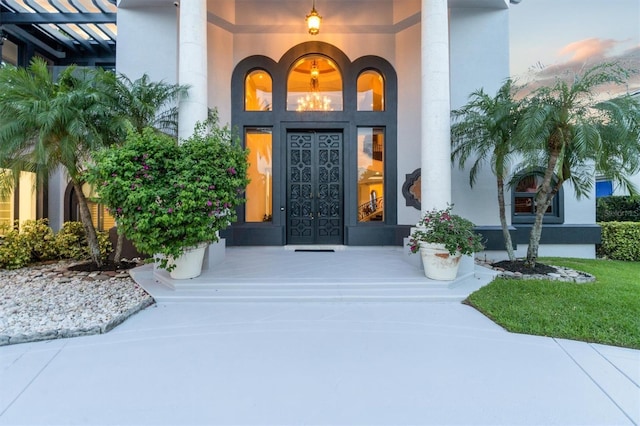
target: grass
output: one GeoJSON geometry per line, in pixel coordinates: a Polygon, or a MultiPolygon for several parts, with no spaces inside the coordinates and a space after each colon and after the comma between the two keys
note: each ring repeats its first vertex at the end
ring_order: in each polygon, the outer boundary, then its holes
{"type": "Polygon", "coordinates": [[[567,267],[592,274],[596,277],[596,282],[584,284],[568,283],[546,280],[520,280],[500,278],[470,295],[466,302],[473,306],[498,324],[512,332],[554,337],[640,349],[640,262],[628,262],[597,259],[545,258],[539,261],[546,264],[567,267]]]}

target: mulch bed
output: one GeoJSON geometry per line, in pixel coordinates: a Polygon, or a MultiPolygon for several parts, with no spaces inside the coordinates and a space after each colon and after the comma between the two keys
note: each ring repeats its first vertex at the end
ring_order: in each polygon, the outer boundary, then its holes
{"type": "Polygon", "coordinates": [[[523,273],[521,274],[526,275],[532,275],[539,274],[543,275],[549,273],[553,273],[558,270],[554,267],[550,266],[536,262],[535,267],[531,268],[525,265],[525,260],[517,260],[512,262],[508,260],[493,263],[491,267],[502,269],[506,271],[523,273]]]}
{"type": "Polygon", "coordinates": [[[93,272],[116,271],[125,271],[141,265],[140,263],[136,262],[127,261],[123,261],[118,264],[113,263],[112,261],[107,261],[100,267],[92,262],[82,263],[71,266],[66,269],[79,272],[93,272]]]}

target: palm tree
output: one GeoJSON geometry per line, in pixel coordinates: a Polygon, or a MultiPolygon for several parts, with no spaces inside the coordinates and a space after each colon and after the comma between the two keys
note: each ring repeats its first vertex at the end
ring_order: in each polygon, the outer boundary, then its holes
{"type": "Polygon", "coordinates": [[[527,266],[534,267],[537,260],[543,220],[545,213],[565,181],[571,182],[577,197],[588,196],[593,186],[593,170],[612,180],[619,182],[634,194],[636,190],[627,178],[638,171],[640,159],[640,103],[628,95],[601,102],[595,100],[596,90],[604,85],[624,85],[630,72],[615,64],[600,64],[575,77],[571,84],[558,79],[552,87],[542,87],[533,92],[527,102],[518,130],[517,140],[526,145],[525,163],[532,166],[542,163],[544,167],[544,175],[536,196],[536,217],[531,232],[526,261],[527,266]]]}
{"type": "MultiPolygon", "coordinates": [[[[176,103],[179,97],[187,95],[188,86],[158,82],[152,82],[147,74],[133,81],[124,75],[120,74],[115,82],[113,90],[115,102],[113,106],[115,113],[119,115],[129,123],[129,127],[141,133],[144,128],[150,127],[173,136],[177,138],[178,119],[178,112],[176,103]]],[[[114,263],[120,263],[125,235],[119,231],[114,256],[114,263]]],[[[123,143],[125,134],[116,142],[123,143]]]]}
{"type": "Polygon", "coordinates": [[[118,110],[130,123],[134,130],[141,132],[145,127],[150,127],[173,136],[177,136],[178,119],[178,112],[176,103],[179,98],[187,95],[188,86],[162,82],[152,82],[147,74],[133,81],[124,75],[120,74],[115,88],[118,110]]]}
{"type": "Polygon", "coordinates": [[[513,95],[515,88],[512,79],[507,79],[492,98],[481,89],[474,92],[469,96],[469,102],[459,109],[452,111],[452,117],[454,121],[451,127],[453,149],[451,155],[452,161],[458,161],[459,167],[463,168],[468,159],[473,158],[473,164],[469,171],[469,184],[473,187],[478,173],[485,162],[489,162],[496,179],[500,220],[506,249],[508,256],[511,261],[515,260],[512,242],[508,227],[506,216],[504,192],[505,180],[508,176],[512,159],[515,150],[512,140],[520,115],[520,103],[514,99],[513,95]]]}
{"type": "Polygon", "coordinates": [[[34,172],[40,185],[46,182],[49,176],[61,167],[65,170],[76,192],[81,220],[86,232],[92,261],[98,265],[102,264],[96,231],[91,220],[90,212],[82,188],[83,165],[91,151],[95,150],[114,138],[122,129],[121,122],[111,113],[108,87],[113,84],[114,75],[97,69],[93,70],[70,67],[64,70],[56,82],[53,78],[44,60],[35,57],[28,68],[18,68],[8,65],[0,67],[0,165],[12,173],[4,174],[5,181],[16,182],[21,171],[34,172]]]}

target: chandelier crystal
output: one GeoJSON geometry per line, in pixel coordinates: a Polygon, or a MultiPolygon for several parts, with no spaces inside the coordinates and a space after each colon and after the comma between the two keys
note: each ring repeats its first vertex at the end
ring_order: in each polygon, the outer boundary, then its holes
{"type": "Polygon", "coordinates": [[[332,111],[331,104],[331,99],[327,96],[320,95],[319,86],[319,74],[320,74],[317,61],[313,60],[311,65],[310,74],[310,92],[303,96],[298,98],[296,111],[300,112],[305,111],[332,111]]]}

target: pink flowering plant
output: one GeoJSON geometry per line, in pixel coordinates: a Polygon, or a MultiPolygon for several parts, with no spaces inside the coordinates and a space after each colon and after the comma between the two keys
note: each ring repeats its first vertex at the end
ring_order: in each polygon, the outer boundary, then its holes
{"type": "Polygon", "coordinates": [[[482,237],[474,231],[474,224],[470,221],[460,216],[451,213],[453,205],[449,205],[445,210],[434,209],[426,212],[419,221],[416,228],[410,236],[408,244],[412,253],[417,253],[420,248],[420,243],[430,243],[443,244],[448,251],[452,255],[458,252],[464,255],[470,255],[476,252],[483,250],[482,237]]]}
{"type": "Polygon", "coordinates": [[[216,122],[205,125],[199,125],[193,135],[178,145],[175,139],[149,128],[140,133],[131,131],[123,145],[111,147],[93,154],[94,164],[88,168],[87,180],[95,188],[100,202],[106,205],[116,220],[119,232],[123,232],[139,251],[151,255],[162,255],[157,260],[162,268],[168,268],[168,257],[178,258],[186,248],[219,240],[218,232],[237,220],[236,207],[244,201],[243,193],[247,183],[247,152],[227,127],[221,128],[216,122]]]}

